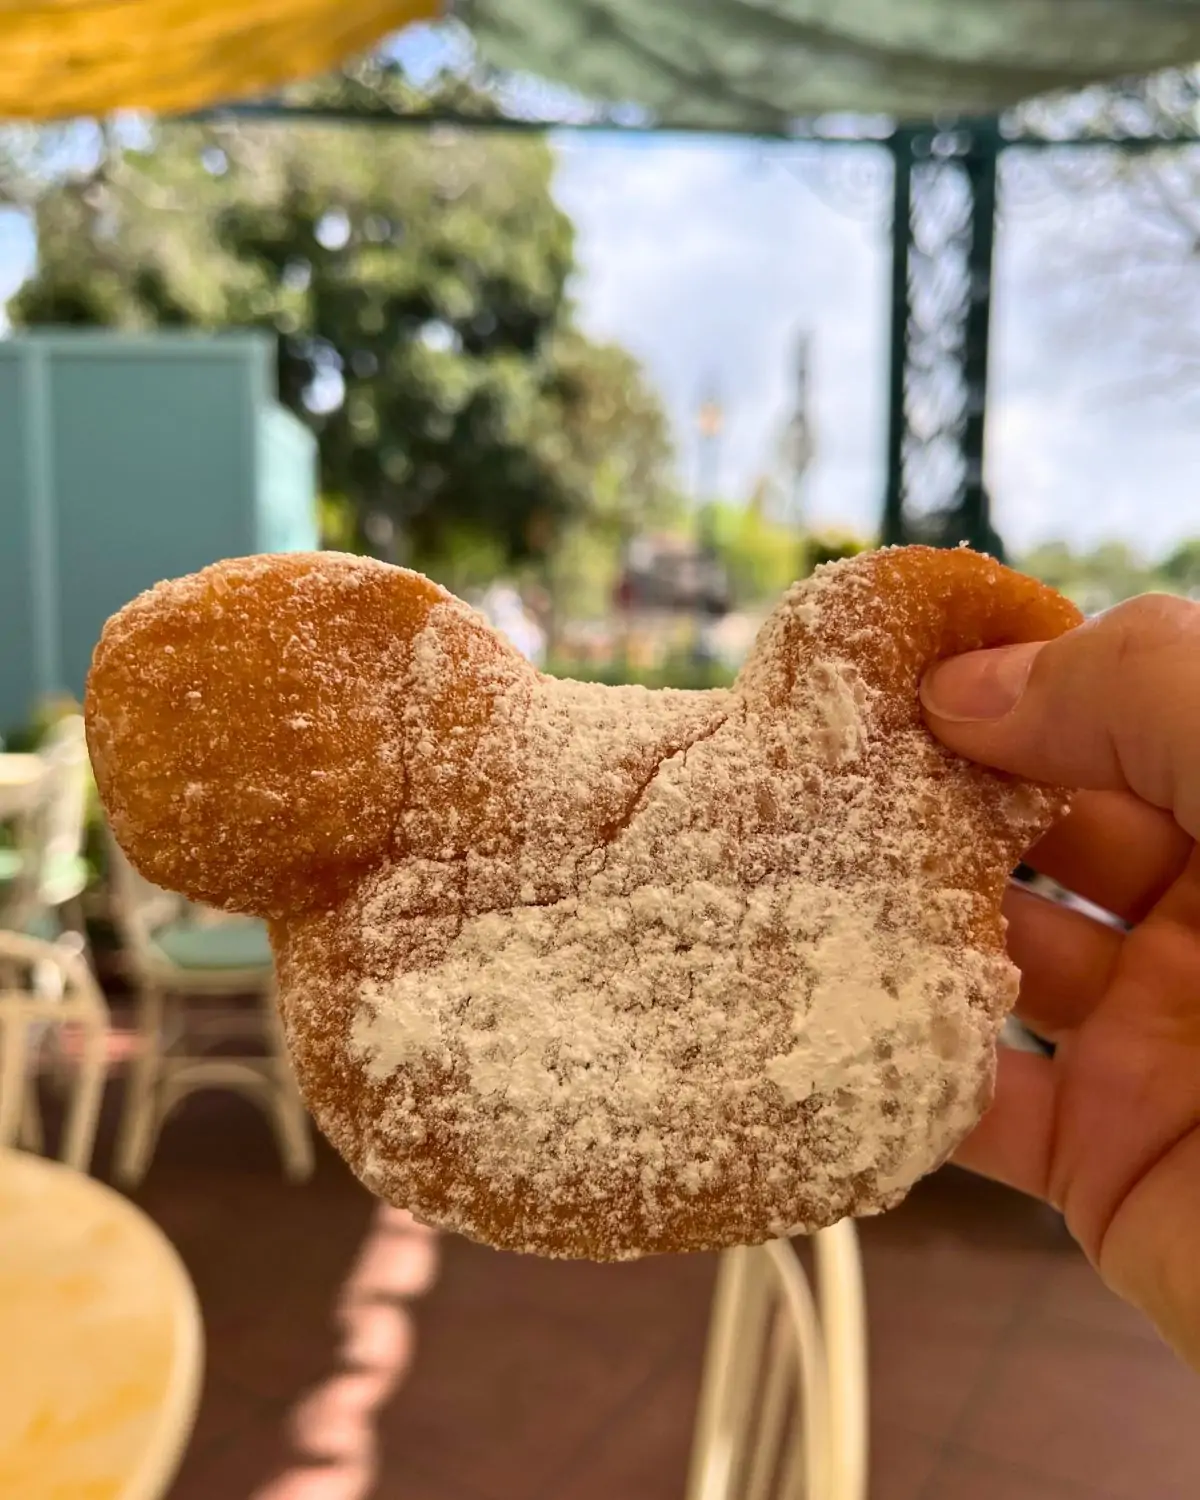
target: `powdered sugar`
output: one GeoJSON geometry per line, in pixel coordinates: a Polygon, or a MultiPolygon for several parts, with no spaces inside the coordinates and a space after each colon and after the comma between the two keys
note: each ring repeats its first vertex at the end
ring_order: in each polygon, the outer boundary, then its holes
{"type": "Polygon", "coordinates": [[[99,788],[118,838],[149,879],[203,901],[271,918],[283,1014],[298,1079],[317,1120],[366,1183],[422,1218],[509,1248],[605,1258],[744,1243],[888,1206],[954,1146],[984,1107],[993,1067],[992,1041],[1016,989],[998,910],[1007,872],[1064,800],[954,759],[932,740],[919,715],[917,680],[935,655],[1057,634],[1078,619],[1066,601],[972,553],[882,552],[819,570],[773,612],[732,692],[682,693],[564,683],[541,677],[473,612],[423,577],[362,559],[315,553],[228,561],[142,595],[106,625],[88,682],[88,739],[99,788]]]}
{"type": "MultiPolygon", "coordinates": [[[[878,635],[860,564],[826,569],[793,590],[767,626],[735,693],[658,693],[552,681],[500,666],[489,680],[495,699],[471,754],[491,809],[472,832],[406,813],[406,856],[369,873],[339,916],[362,956],[345,1042],[363,1075],[370,1107],[325,1123],[372,1188],[420,1213],[479,1237],[547,1253],[613,1256],[752,1240],[883,1207],[943,1158],[977,1118],[991,1079],[994,1037],[1016,988],[980,872],[994,885],[1052,808],[1048,793],[1004,783],[947,756],[923,729],[913,703],[900,725],[886,690],[863,673],[862,639],[878,635]],[[441,1177],[420,1156],[435,1139],[441,1177]]],[[[470,631],[455,646],[441,605],[412,646],[408,682],[409,752],[434,777],[445,748],[431,731],[428,708],[471,655],[470,631]]],[[[303,1033],[337,981],[301,938],[292,949],[286,1006],[294,1035],[303,1033]]]]}

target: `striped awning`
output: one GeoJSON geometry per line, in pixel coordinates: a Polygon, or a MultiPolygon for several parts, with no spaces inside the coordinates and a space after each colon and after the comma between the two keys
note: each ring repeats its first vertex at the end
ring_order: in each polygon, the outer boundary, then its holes
{"type": "Polygon", "coordinates": [[[559,85],[597,102],[633,106],[653,125],[732,130],[779,130],[798,117],[839,111],[911,116],[996,110],[1038,93],[1190,62],[1200,57],[1200,0],[462,0],[448,7],[443,0],[0,0],[0,117],[43,120],[133,108],[173,113],[274,91],[287,82],[310,78],[369,48],[410,22],[453,14],[469,30],[482,61],[559,85]]]}
{"type": "Polygon", "coordinates": [[[1039,94],[1200,60],[1200,0],[463,0],[458,8],[487,56],[503,67],[525,70],[573,87],[589,99],[626,101],[647,108],[657,122],[684,126],[773,131],[800,117],[842,112],[917,118],[998,111],[1039,94]]]}

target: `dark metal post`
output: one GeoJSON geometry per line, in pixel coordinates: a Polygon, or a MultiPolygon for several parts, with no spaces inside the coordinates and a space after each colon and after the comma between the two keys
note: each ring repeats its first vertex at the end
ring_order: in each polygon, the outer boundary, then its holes
{"type": "Polygon", "coordinates": [[[947,540],[963,540],[979,550],[993,551],[999,539],[992,530],[989,499],[984,482],[984,453],[996,212],[998,159],[1001,142],[997,120],[990,120],[973,124],[964,164],[971,190],[971,229],[968,257],[969,292],[963,353],[963,372],[966,391],[966,409],[963,436],[965,467],[959,536],[947,540]]]}
{"type": "Polygon", "coordinates": [[[881,531],[885,544],[920,540],[944,546],[966,541],[983,550],[998,551],[999,539],[991,528],[983,465],[998,155],[1003,143],[996,119],[900,127],[889,142],[894,165],[892,248],[892,304],[886,484],[881,531]]]}
{"type": "Polygon", "coordinates": [[[910,127],[896,129],[889,143],[893,164],[893,183],[890,352],[889,357],[886,483],[881,538],[884,545],[900,544],[905,540],[903,455],[906,426],[905,388],[908,358],[909,304],[909,256],[911,241],[913,149],[916,135],[910,127]]]}

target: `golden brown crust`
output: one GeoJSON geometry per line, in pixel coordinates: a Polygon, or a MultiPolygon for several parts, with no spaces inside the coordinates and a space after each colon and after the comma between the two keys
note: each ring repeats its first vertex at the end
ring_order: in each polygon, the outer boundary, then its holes
{"type": "Polygon", "coordinates": [[[998,906],[1009,868],[1064,803],[1058,795],[965,765],[936,746],[921,722],[916,685],[933,659],[978,647],[1054,637],[1079,620],[1054,592],[972,553],[909,548],[869,554],[796,586],[771,618],[732,693],[661,693],[560,683],[540,676],[466,608],[416,574],[325,554],[235,561],[152,591],[109,622],[89,680],[88,727],[99,784],[121,843],[149,877],[203,900],[271,916],[286,1027],[299,1079],[319,1123],[369,1186],[425,1218],[508,1248],[600,1258],[743,1243],[889,1205],[951,1149],[987,1102],[994,1036],[1013,993],[998,906]]]}

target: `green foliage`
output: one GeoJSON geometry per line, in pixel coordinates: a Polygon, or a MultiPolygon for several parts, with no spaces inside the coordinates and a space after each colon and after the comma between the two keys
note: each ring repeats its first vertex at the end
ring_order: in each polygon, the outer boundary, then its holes
{"type": "Polygon", "coordinates": [[[357,514],[353,506],[344,496],[324,494],[318,497],[318,522],[321,545],[327,549],[345,552],[357,552],[362,550],[362,546],[357,514]]]}
{"type": "Polygon", "coordinates": [[[849,534],[835,533],[821,533],[808,538],[805,549],[807,566],[810,571],[823,564],[855,556],[871,548],[871,543],[849,534]]]}
{"type": "Polygon", "coordinates": [[[1183,542],[1165,558],[1153,564],[1124,542],[1106,542],[1086,552],[1075,553],[1065,541],[1051,541],[1032,550],[1018,561],[1022,570],[1062,591],[1088,612],[1104,609],[1123,599],[1151,591],[1188,593],[1200,588],[1200,539],[1183,542]]]}
{"type": "MultiPolygon", "coordinates": [[[[575,268],[573,227],[552,196],[553,155],[544,141],[526,136],[306,124],[160,125],[144,149],[113,147],[100,171],[84,182],[51,175],[33,196],[39,247],[38,273],[9,304],[14,324],[102,325],[126,329],[252,327],[279,335],[279,395],[318,433],[323,493],[342,499],[325,507],[339,546],[363,546],[364,523],[376,512],[395,522],[396,559],[451,573],[473,570],[481,537],[503,563],[546,557],[564,529],[594,525],[603,537],[636,526],[666,492],[671,453],[664,414],[635,361],[622,348],[590,342],[575,326],[567,286],[575,268]],[[347,533],[345,505],[356,523],[347,533]]],[[[393,70],[370,66],[308,92],[321,102],[404,108],[413,102],[393,70]]]]}
{"type": "Polygon", "coordinates": [[[600,619],[610,611],[622,564],[622,537],[610,525],[584,522],[564,528],[546,567],[544,576],[552,612],[551,627],[555,628],[564,617],[583,620],[600,619]]]}
{"type": "Polygon", "coordinates": [[[591,343],[572,329],[557,340],[556,350],[563,381],[562,431],[582,474],[591,475],[589,500],[558,528],[554,547],[548,547],[541,580],[547,588],[552,638],[563,616],[592,617],[608,612],[626,544],[638,531],[664,524],[679,508],[669,482],[672,455],[666,423],[656,395],[649,389],[635,359],[619,345],[591,343]]]}
{"type": "Polygon", "coordinates": [[[736,674],[720,664],[695,662],[687,657],[668,661],[649,671],[615,663],[604,666],[560,660],[550,662],[545,669],[548,675],[611,685],[636,685],[651,688],[669,688],[692,690],[703,690],[731,685],[736,674]]]}
{"type": "Polygon", "coordinates": [[[442,530],[436,548],[429,550],[421,559],[421,570],[453,592],[461,596],[483,589],[505,571],[507,558],[503,541],[495,532],[476,522],[455,522],[442,530]]]}
{"type": "Polygon", "coordinates": [[[1065,593],[1080,579],[1082,560],[1074,554],[1068,543],[1060,541],[1053,541],[1036,547],[1019,560],[1022,571],[1065,593]]]}
{"type": "Polygon", "coordinates": [[[708,533],[728,574],[734,608],[752,605],[778,597],[804,570],[804,548],[795,530],[768,519],[755,506],[740,506],[718,503],[709,508],[706,520],[708,533]]]}
{"type": "Polygon", "coordinates": [[[1163,560],[1160,569],[1161,575],[1170,586],[1193,597],[1200,597],[1200,537],[1182,543],[1163,560]]]}

